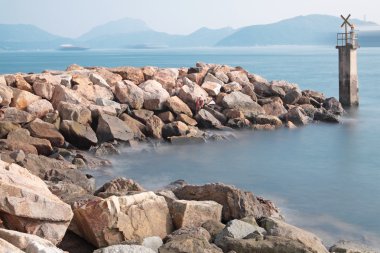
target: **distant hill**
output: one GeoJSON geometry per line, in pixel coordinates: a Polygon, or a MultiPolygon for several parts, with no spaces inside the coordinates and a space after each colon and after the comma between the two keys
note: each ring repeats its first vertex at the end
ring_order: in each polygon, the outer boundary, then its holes
{"type": "Polygon", "coordinates": [[[32,25],[16,24],[0,24],[0,48],[6,50],[46,49],[58,48],[60,44],[68,43],[72,43],[73,40],[54,35],[47,32],[37,27],[32,25]]]}
{"type": "MultiPolygon", "coordinates": [[[[218,42],[216,46],[241,46],[274,45],[331,45],[336,43],[336,33],[340,31],[340,26],[342,23],[342,19],[338,17],[323,15],[309,15],[307,16],[300,16],[285,20],[276,23],[264,25],[257,25],[245,27],[218,42]]],[[[353,19],[352,22],[358,26],[372,26],[376,25],[375,23],[362,21],[353,19]]]]}
{"type": "Polygon", "coordinates": [[[118,20],[109,22],[105,24],[97,26],[92,29],[78,38],[80,40],[85,41],[101,37],[111,35],[121,34],[138,33],[136,32],[154,31],[149,27],[148,27],[146,23],[140,20],[128,18],[118,20]]]}
{"type": "MultiPolygon", "coordinates": [[[[215,46],[226,47],[236,47],[276,45],[325,45],[334,46],[336,42],[336,33],[341,31],[340,26],[342,22],[341,18],[327,15],[310,15],[296,17],[271,24],[250,26],[237,29],[230,28],[212,29],[204,27],[188,35],[175,35],[153,30],[142,21],[128,18],[110,22],[96,27],[76,39],[70,39],[54,35],[32,25],[0,25],[0,50],[33,50],[56,49],[62,44],[70,44],[87,47],[94,49],[139,48],[178,47],[211,47],[215,46]]],[[[363,27],[363,31],[359,32],[359,42],[362,47],[380,47],[380,27],[375,23],[352,19],[352,21],[359,29],[363,27]]]]}

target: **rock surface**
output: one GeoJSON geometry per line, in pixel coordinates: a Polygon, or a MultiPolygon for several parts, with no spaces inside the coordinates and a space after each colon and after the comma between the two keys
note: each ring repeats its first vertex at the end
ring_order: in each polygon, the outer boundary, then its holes
{"type": "Polygon", "coordinates": [[[37,235],[50,241],[55,244],[60,243],[73,216],[70,206],[64,203],[57,197],[51,193],[45,183],[39,178],[33,175],[27,170],[15,164],[8,164],[0,161],[0,186],[1,190],[4,194],[0,194],[0,217],[4,222],[6,228],[37,235]]]}

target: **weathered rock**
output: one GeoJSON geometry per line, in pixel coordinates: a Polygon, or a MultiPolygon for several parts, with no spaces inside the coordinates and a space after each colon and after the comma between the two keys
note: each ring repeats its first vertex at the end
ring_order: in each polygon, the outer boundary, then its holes
{"type": "MultiPolygon", "coordinates": [[[[212,82],[220,84],[222,87],[224,84],[224,82],[216,77],[210,73],[207,73],[207,74],[204,79],[204,83],[207,82],[212,82]]],[[[227,80],[228,82],[228,78],[227,76],[227,80]]]]}
{"type": "Polygon", "coordinates": [[[41,119],[45,122],[52,124],[58,129],[59,129],[61,119],[60,119],[58,111],[55,111],[51,113],[48,113],[41,119]]]}
{"type": "Polygon", "coordinates": [[[133,195],[118,197],[113,196],[100,201],[94,201],[74,210],[74,220],[80,230],[81,234],[90,242],[97,247],[102,247],[110,245],[114,245],[126,240],[137,240],[152,236],[158,236],[163,238],[172,231],[172,224],[169,212],[165,199],[156,195],[152,192],[145,192],[133,195]]]}
{"type": "Polygon", "coordinates": [[[99,249],[94,251],[93,253],[154,253],[156,252],[151,249],[143,246],[137,245],[115,245],[99,249]]]}
{"type": "Polygon", "coordinates": [[[96,149],[95,154],[96,156],[101,157],[115,155],[120,155],[120,151],[113,145],[110,143],[103,143],[96,149]]]}
{"type": "Polygon", "coordinates": [[[163,112],[159,114],[158,113],[158,117],[165,123],[170,123],[174,121],[175,119],[173,113],[169,111],[165,111],[167,112],[163,112]]]}
{"type": "Polygon", "coordinates": [[[166,139],[175,136],[182,136],[186,135],[189,129],[188,129],[187,125],[182,122],[178,121],[175,122],[166,124],[165,124],[162,129],[162,137],[166,139]]]}
{"type": "Polygon", "coordinates": [[[35,120],[28,125],[28,129],[31,135],[31,136],[42,139],[47,139],[52,145],[56,147],[60,147],[64,145],[65,140],[62,134],[57,130],[55,126],[49,123],[43,122],[44,121],[35,120]]]}
{"type": "Polygon", "coordinates": [[[169,69],[160,69],[155,72],[152,79],[157,81],[162,84],[162,87],[170,93],[174,88],[176,84],[176,81],[179,75],[179,73],[178,69],[171,68],[169,69]]]}
{"type": "Polygon", "coordinates": [[[235,82],[229,82],[231,83],[224,84],[223,87],[223,91],[227,93],[230,93],[234,91],[240,91],[242,90],[242,86],[239,83],[235,82]]]}
{"type": "Polygon", "coordinates": [[[222,232],[222,231],[225,227],[225,225],[219,221],[211,220],[209,220],[202,224],[202,228],[206,229],[209,233],[211,237],[210,241],[211,240],[213,242],[218,234],[222,232]]]}
{"type": "Polygon", "coordinates": [[[278,101],[272,101],[272,102],[264,104],[262,107],[264,109],[265,113],[265,114],[275,116],[277,117],[287,113],[287,111],[283,105],[283,104],[278,101]]]}
{"type": "Polygon", "coordinates": [[[99,98],[101,97],[97,98],[95,102],[97,106],[98,105],[104,107],[109,107],[114,108],[116,112],[120,112],[121,110],[121,104],[112,100],[105,98],[99,98]]]}
{"type": "Polygon", "coordinates": [[[92,122],[92,118],[91,111],[87,108],[83,106],[78,104],[74,104],[65,102],[60,102],[57,108],[59,115],[62,120],[68,120],[77,122],[83,124],[87,124],[92,122]]]}
{"type": "Polygon", "coordinates": [[[332,113],[338,115],[342,115],[344,112],[344,110],[341,104],[336,98],[332,97],[331,98],[327,98],[323,103],[323,107],[332,113]]]}
{"type": "Polygon", "coordinates": [[[9,121],[0,121],[0,139],[5,138],[6,138],[9,133],[10,132],[16,130],[20,128],[20,125],[16,123],[9,121]]]}
{"type": "Polygon", "coordinates": [[[276,127],[280,127],[282,125],[282,121],[277,117],[276,116],[266,115],[261,114],[256,116],[251,119],[252,123],[255,124],[265,125],[267,124],[272,125],[276,127]]]}
{"type": "Polygon", "coordinates": [[[317,110],[321,110],[325,112],[327,112],[327,110],[323,108],[319,109],[315,108],[313,105],[309,104],[304,104],[299,106],[301,107],[299,108],[303,108],[302,109],[309,118],[313,119],[314,117],[314,115],[317,110]]]}
{"type": "Polygon", "coordinates": [[[115,87],[118,82],[122,81],[122,77],[118,74],[113,73],[110,71],[104,68],[97,68],[96,71],[96,73],[100,75],[107,83],[111,88],[115,87]]]}
{"type": "Polygon", "coordinates": [[[16,150],[18,151],[14,151],[8,155],[16,162],[16,163],[21,162],[25,159],[26,155],[25,154],[22,150],[16,150]]]}
{"type": "Polygon", "coordinates": [[[10,230],[0,229],[0,246],[1,252],[10,253],[26,252],[27,253],[64,253],[63,251],[56,247],[51,242],[40,237],[35,235],[27,234],[15,231],[10,230]],[[10,251],[2,251],[5,249],[1,245],[1,240],[4,240],[15,247],[10,251]]]}
{"type": "Polygon", "coordinates": [[[295,89],[299,90],[299,88],[297,84],[288,82],[289,81],[280,80],[276,80],[271,82],[270,81],[271,86],[275,86],[280,87],[283,89],[285,93],[287,93],[292,90],[296,90],[295,89]]]}
{"type": "Polygon", "coordinates": [[[1,161],[0,171],[1,191],[5,193],[0,195],[0,216],[7,228],[37,235],[50,241],[55,244],[59,243],[63,237],[70,222],[73,216],[70,206],[64,203],[49,191],[45,183],[39,178],[33,175],[26,169],[14,164],[8,164],[1,161]]]}
{"type": "Polygon", "coordinates": [[[142,70],[144,74],[145,80],[149,80],[154,78],[153,77],[158,70],[158,68],[156,67],[150,66],[146,66],[142,68],[142,70]]]}
{"type": "Polygon", "coordinates": [[[207,95],[213,96],[217,96],[219,94],[222,87],[221,84],[220,84],[216,82],[206,81],[208,82],[204,82],[201,87],[209,94],[207,95]]]}
{"type": "Polygon", "coordinates": [[[220,113],[221,108],[214,106],[207,105],[202,108],[209,112],[217,119],[223,124],[225,124],[227,121],[227,119],[225,115],[221,112],[220,113]]]}
{"type": "Polygon", "coordinates": [[[40,100],[38,100],[32,103],[27,106],[26,111],[36,117],[41,118],[45,116],[50,112],[53,112],[54,110],[52,105],[48,100],[42,99],[40,100]]]}
{"type": "Polygon", "coordinates": [[[217,235],[216,234],[215,243],[218,245],[222,245],[226,237],[237,239],[242,239],[251,234],[255,232],[257,232],[260,234],[265,233],[264,229],[256,225],[256,226],[240,220],[230,220],[232,221],[228,222],[224,229],[217,235]]]}
{"type": "Polygon", "coordinates": [[[15,75],[11,75],[5,76],[5,80],[6,80],[8,86],[14,87],[18,89],[30,92],[32,91],[32,89],[31,85],[27,82],[25,80],[22,75],[17,74],[15,75]]]}
{"type": "Polygon", "coordinates": [[[149,118],[146,122],[146,130],[148,135],[152,137],[157,139],[161,139],[162,137],[162,129],[164,125],[164,124],[159,117],[158,117],[154,115],[153,116],[149,118]]]}
{"type": "Polygon", "coordinates": [[[142,139],[146,136],[143,133],[144,130],[145,132],[145,125],[143,124],[139,121],[133,118],[127,114],[122,114],[120,117],[121,120],[130,128],[133,133],[135,138],[138,139],[142,139]]]}
{"type": "Polygon", "coordinates": [[[208,200],[215,201],[223,206],[222,217],[222,221],[228,221],[234,219],[239,219],[248,216],[253,216],[256,218],[280,215],[279,214],[277,209],[272,202],[256,197],[250,192],[244,192],[232,186],[221,184],[207,184],[202,186],[188,185],[178,188],[173,191],[179,199],[203,201],[208,200]]]}
{"type": "Polygon", "coordinates": [[[211,113],[204,109],[201,109],[195,117],[196,121],[197,121],[199,126],[205,128],[218,128],[222,125],[220,121],[211,114],[211,113]]]}
{"type": "Polygon", "coordinates": [[[336,243],[331,247],[330,248],[330,252],[337,253],[376,253],[377,251],[366,246],[361,244],[355,243],[354,242],[341,240],[336,243]]]}
{"type": "Polygon", "coordinates": [[[237,109],[243,112],[245,116],[245,117],[250,118],[256,115],[265,113],[264,109],[258,104],[252,100],[249,96],[237,91],[231,93],[224,96],[222,100],[222,105],[226,108],[233,109],[237,109]]]}
{"type": "Polygon", "coordinates": [[[76,64],[73,64],[69,65],[66,69],[67,72],[74,71],[78,71],[83,70],[85,69],[81,66],[76,64]]]}
{"type": "Polygon", "coordinates": [[[136,182],[131,179],[129,179],[122,177],[120,177],[106,183],[101,187],[94,193],[95,195],[103,198],[107,198],[111,196],[119,196],[128,195],[128,193],[135,192],[141,192],[146,190],[142,187],[136,182]]]}
{"type": "Polygon", "coordinates": [[[17,142],[27,144],[34,146],[37,150],[39,154],[45,155],[49,155],[52,153],[53,149],[49,140],[43,139],[30,136],[30,134],[28,130],[24,129],[16,129],[16,130],[9,133],[7,137],[7,140],[13,142],[17,142]]]}
{"type": "Polygon", "coordinates": [[[285,123],[285,127],[289,129],[295,129],[298,127],[291,122],[292,121],[288,121],[285,123]]]}
{"type": "Polygon", "coordinates": [[[173,97],[168,98],[165,104],[171,111],[177,115],[184,114],[190,117],[194,116],[193,115],[192,112],[188,106],[178,97],[177,96],[173,96],[173,97]]]}
{"type": "Polygon", "coordinates": [[[112,68],[108,70],[119,75],[124,79],[129,80],[133,82],[138,85],[144,82],[145,80],[144,74],[142,70],[140,68],[130,67],[119,67],[115,68],[112,68]]]}
{"type": "Polygon", "coordinates": [[[237,109],[227,109],[223,111],[223,114],[229,119],[244,118],[244,116],[243,112],[237,109]]]}
{"type": "MultiPolygon", "coordinates": [[[[198,85],[188,80],[187,79],[187,84],[181,87],[180,91],[179,89],[178,97],[184,102],[194,111],[196,110],[196,102],[197,100],[201,100],[206,101],[208,96],[207,92],[204,90],[198,85]]],[[[182,112],[186,114],[188,113],[182,112]]],[[[190,116],[192,115],[187,115],[190,116]]]]}
{"type": "Polygon", "coordinates": [[[29,113],[26,112],[13,107],[9,107],[9,108],[2,109],[3,115],[3,120],[6,121],[12,122],[18,124],[23,124],[28,123],[35,119],[35,117],[29,113]]]}
{"type": "Polygon", "coordinates": [[[249,81],[248,77],[246,73],[242,71],[232,71],[227,74],[229,78],[230,82],[236,82],[243,86],[247,83],[249,83],[249,81]]]}
{"type": "Polygon", "coordinates": [[[315,91],[309,90],[305,90],[301,93],[305,96],[312,98],[318,102],[321,103],[323,103],[326,98],[325,97],[323,93],[315,91]]]}
{"type": "MultiPolygon", "coordinates": [[[[4,150],[13,151],[18,151],[22,150],[24,153],[29,154],[38,154],[37,150],[34,146],[27,143],[25,143],[17,141],[13,141],[1,139],[0,142],[0,149],[4,150]]],[[[12,160],[7,160],[7,162],[15,162],[12,160]]],[[[3,155],[0,157],[5,160],[3,155]]]]}
{"type": "Polygon", "coordinates": [[[172,204],[172,208],[171,213],[174,225],[178,229],[184,227],[199,227],[205,222],[209,220],[220,221],[221,219],[222,206],[214,201],[197,201],[179,200],[175,200],[172,204]]]}
{"type": "Polygon", "coordinates": [[[144,108],[148,110],[162,110],[165,102],[170,96],[168,92],[164,89],[160,83],[154,80],[149,80],[145,82],[139,85],[139,86],[144,92],[144,108]]]}
{"type": "Polygon", "coordinates": [[[92,245],[87,242],[82,238],[70,231],[67,231],[67,232],[61,243],[59,244],[59,248],[66,252],[73,253],[93,253],[93,251],[97,249],[92,245]]]}
{"type": "Polygon", "coordinates": [[[178,114],[177,120],[180,121],[181,121],[188,125],[192,126],[196,126],[198,124],[197,121],[185,114],[180,114],[179,116],[178,114]]]}
{"type": "Polygon", "coordinates": [[[243,87],[242,92],[242,93],[247,95],[250,96],[253,101],[257,102],[258,100],[257,96],[254,89],[254,85],[250,83],[250,84],[243,87]]]}
{"type": "Polygon", "coordinates": [[[123,121],[116,117],[105,114],[101,114],[98,119],[97,132],[96,130],[97,137],[99,142],[104,142],[116,140],[123,141],[127,141],[133,139],[134,135],[132,131],[123,121]]]}
{"type": "Polygon", "coordinates": [[[236,118],[228,120],[227,125],[229,127],[236,129],[248,129],[251,125],[249,120],[244,118],[236,118]]]}
{"type": "Polygon", "coordinates": [[[122,81],[124,82],[119,82],[115,87],[115,94],[117,98],[121,103],[125,103],[129,105],[132,109],[140,109],[143,107],[144,99],[144,92],[141,88],[130,81],[122,81]]]}
{"type": "Polygon", "coordinates": [[[82,149],[88,149],[92,146],[97,144],[98,140],[96,135],[95,133],[89,125],[84,125],[74,121],[67,120],[63,120],[61,123],[60,128],[61,133],[62,133],[66,140],[75,146],[82,149]]]}
{"type": "MultiPolygon", "coordinates": [[[[275,85],[270,85],[269,88],[270,95],[273,97],[277,97],[276,96],[281,98],[285,98],[286,96],[286,94],[283,88],[280,87],[275,85]]],[[[289,95],[287,99],[291,99],[291,95],[290,97],[289,95]]]]}
{"type": "Polygon", "coordinates": [[[208,240],[206,238],[198,237],[194,237],[191,235],[183,234],[185,235],[177,236],[166,243],[161,247],[159,248],[159,252],[162,253],[206,253],[204,252],[211,253],[220,253],[224,252],[213,244],[210,244],[208,240]]]}
{"type": "Polygon", "coordinates": [[[253,253],[251,252],[270,253],[288,252],[297,253],[310,253],[314,252],[309,250],[299,242],[291,240],[286,238],[270,236],[266,236],[265,240],[247,239],[237,239],[226,237],[222,242],[217,245],[225,251],[223,252],[253,253]]]}
{"type": "Polygon", "coordinates": [[[290,91],[286,93],[285,97],[283,99],[284,103],[287,104],[293,105],[297,103],[302,96],[302,94],[299,90],[295,89],[294,90],[290,90],[290,91]]]}
{"type": "Polygon", "coordinates": [[[102,87],[107,88],[109,89],[110,87],[106,80],[100,75],[96,73],[91,73],[89,76],[90,81],[95,85],[101,86],[102,87]]]}
{"type": "Polygon", "coordinates": [[[0,238],[0,246],[1,252],[6,253],[24,253],[26,252],[22,251],[5,240],[4,240],[0,238]]]}
{"type": "Polygon", "coordinates": [[[320,110],[316,110],[313,116],[314,120],[319,121],[331,123],[339,123],[339,121],[338,116],[332,113],[325,110],[319,109],[320,110]]]}
{"type": "Polygon", "coordinates": [[[33,90],[35,94],[45,99],[50,100],[51,100],[56,86],[50,83],[45,82],[41,81],[35,81],[33,84],[33,90]]]}
{"type": "Polygon", "coordinates": [[[13,97],[13,93],[12,89],[8,87],[5,85],[1,84],[0,87],[0,99],[1,97],[0,105],[3,106],[9,106],[11,102],[13,97]]]}
{"type": "Polygon", "coordinates": [[[63,86],[56,86],[54,90],[53,95],[51,101],[50,101],[55,109],[58,107],[59,103],[64,102],[70,103],[73,104],[79,104],[83,106],[89,105],[89,101],[75,91],[70,89],[63,86]]]}
{"type": "Polygon", "coordinates": [[[260,225],[267,231],[268,235],[281,237],[289,239],[295,241],[299,242],[305,246],[310,252],[317,252],[319,253],[328,252],[326,248],[322,243],[322,242],[318,237],[311,233],[301,229],[288,224],[281,220],[274,218],[266,218],[260,221],[260,225]]]}
{"type": "Polygon", "coordinates": [[[12,107],[14,107],[18,109],[23,110],[29,106],[31,104],[36,101],[42,99],[38,96],[37,96],[30,92],[24,90],[14,89],[13,90],[13,96],[12,101],[10,105],[12,107]]]}
{"type": "Polygon", "coordinates": [[[254,130],[261,131],[272,131],[276,129],[277,128],[273,125],[269,124],[254,124],[250,127],[254,130]]]}
{"type": "Polygon", "coordinates": [[[305,125],[309,123],[309,119],[302,110],[298,107],[293,107],[295,108],[290,109],[286,115],[285,113],[285,119],[290,121],[296,125],[299,126],[305,125]]]}
{"type": "Polygon", "coordinates": [[[134,117],[135,118],[144,124],[146,124],[149,119],[154,115],[154,112],[149,110],[141,109],[137,110],[135,110],[132,112],[134,117]]]}

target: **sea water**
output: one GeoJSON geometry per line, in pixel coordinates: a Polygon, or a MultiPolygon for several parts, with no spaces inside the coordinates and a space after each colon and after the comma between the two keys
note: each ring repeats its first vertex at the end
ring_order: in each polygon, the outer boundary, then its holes
{"type": "MultiPolygon", "coordinates": [[[[380,48],[361,48],[358,52],[360,91],[360,108],[349,112],[338,125],[322,124],[315,124],[293,130],[283,129],[271,132],[238,132],[236,140],[193,146],[176,146],[164,145],[152,151],[137,153],[127,153],[111,158],[114,164],[113,168],[92,172],[97,178],[99,185],[108,180],[117,176],[123,176],[134,179],[148,189],[156,189],[176,179],[183,179],[190,183],[197,184],[212,182],[222,182],[231,184],[272,200],[279,206],[287,221],[312,231],[322,238],[328,245],[339,239],[357,240],[380,248],[380,57],[380,48]]],[[[45,69],[57,69],[62,70],[72,63],[88,66],[119,66],[123,65],[142,66],[148,65],[166,67],[194,66],[197,61],[241,66],[253,73],[259,74],[270,80],[287,80],[298,84],[303,89],[311,89],[324,92],[327,97],[338,96],[338,53],[336,49],[324,47],[257,47],[253,48],[118,50],[71,52],[46,51],[42,52],[0,52],[0,73],[27,72],[39,72],[45,69]]]]}

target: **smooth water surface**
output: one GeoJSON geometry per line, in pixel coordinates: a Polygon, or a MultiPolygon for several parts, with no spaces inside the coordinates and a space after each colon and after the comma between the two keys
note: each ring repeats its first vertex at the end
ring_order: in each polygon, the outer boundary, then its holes
{"type": "MultiPolygon", "coordinates": [[[[368,244],[380,247],[380,162],[380,98],[380,48],[359,49],[360,108],[346,116],[341,125],[316,124],[294,130],[281,129],[273,132],[240,132],[236,141],[215,143],[197,146],[176,146],[165,145],[154,151],[150,152],[127,154],[113,158],[114,169],[93,172],[98,178],[98,184],[116,176],[125,176],[135,179],[147,188],[155,189],[177,179],[184,179],[191,183],[198,184],[212,182],[222,182],[235,185],[275,201],[282,210],[288,221],[313,231],[325,240],[326,244],[330,244],[339,239],[359,240],[368,244]]],[[[136,50],[114,51],[57,52],[0,52],[0,73],[23,72],[38,72],[44,69],[65,69],[67,65],[74,63],[87,66],[154,65],[164,67],[192,66],[198,61],[242,66],[251,72],[262,75],[268,79],[285,79],[299,84],[302,89],[313,89],[322,91],[328,96],[338,96],[337,50],[333,48],[305,47],[266,47],[261,48],[231,49],[136,50]]]]}

